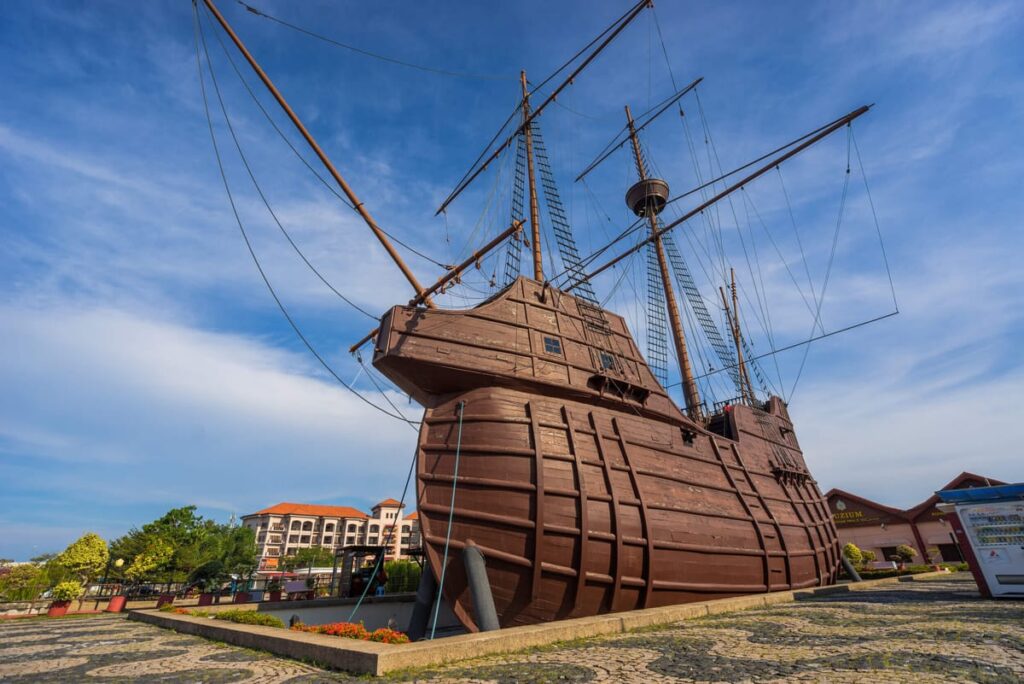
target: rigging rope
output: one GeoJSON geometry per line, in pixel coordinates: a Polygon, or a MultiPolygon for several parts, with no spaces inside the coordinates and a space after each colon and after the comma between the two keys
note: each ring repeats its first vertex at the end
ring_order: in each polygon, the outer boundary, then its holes
{"type": "Polygon", "coordinates": [[[393,414],[369,400],[342,379],[318,352],[296,323],[273,287],[258,258],[242,222],[227,177],[219,147],[217,143],[205,85],[200,52],[200,42],[207,59],[207,63],[215,89],[217,84],[215,79],[199,17],[198,8],[194,5],[196,61],[205,113],[218,168],[233,214],[249,253],[264,283],[278,307],[296,334],[310,352],[330,375],[340,384],[363,402],[385,414],[408,424],[414,429],[418,429],[418,424],[399,414],[393,414]]]}
{"type": "Polygon", "coordinates": [[[430,633],[430,640],[434,639],[441,603],[443,599],[443,588],[446,574],[454,513],[454,507],[460,458],[463,421],[465,406],[465,401],[461,401],[456,405],[459,416],[457,432],[457,440],[448,521],[440,576],[438,584],[438,591],[430,633]]]}
{"type": "MultiPolygon", "coordinates": [[[[296,253],[306,265],[328,289],[350,306],[375,322],[378,318],[353,302],[338,290],[326,278],[309,260],[282,224],[258,182],[246,156],[243,151],[227,112],[217,81],[211,67],[211,78],[231,137],[241,160],[262,202],[280,231],[296,253]]],[[[208,52],[206,52],[209,67],[211,65],[208,52]]],[[[206,50],[205,41],[205,34],[203,34],[204,50],[206,50]]],[[[219,40],[219,34],[215,33],[219,40]]]]}
{"type": "MultiPolygon", "coordinates": [[[[818,298],[815,318],[811,330],[812,337],[816,326],[820,327],[820,316],[831,275],[832,268],[837,246],[848,194],[850,179],[851,143],[852,139],[852,124],[847,124],[848,131],[846,165],[844,177],[844,182],[836,224],[830,254],[822,287],[818,298]]],[[[808,344],[805,348],[797,374],[788,397],[791,398],[802,375],[810,348],[808,344]]]]}
{"type": "MultiPolygon", "coordinates": [[[[354,207],[349,200],[336,189],[335,185],[322,176],[299,151],[280,128],[260,101],[237,65],[219,32],[214,29],[214,34],[224,54],[242,85],[263,115],[274,129],[278,135],[300,161],[320,182],[327,190],[346,206],[354,211],[354,207]]],[[[449,265],[441,262],[412,247],[382,227],[378,226],[382,232],[394,242],[407,250],[439,267],[447,270],[449,265]]]]}
{"type": "MultiPolygon", "coordinates": [[[[349,616],[348,621],[352,621],[363,602],[367,594],[384,562],[384,555],[382,552],[379,557],[374,569],[361,594],[349,616]]],[[[399,503],[399,514],[404,508],[409,487],[415,467],[416,461],[416,452],[414,451],[399,503]]],[[[397,521],[391,527],[384,544],[385,548],[391,545],[395,529],[398,525],[397,521]]]]}
{"type": "Polygon", "coordinates": [[[373,52],[344,43],[291,23],[267,13],[240,0],[236,1],[251,13],[257,16],[262,17],[298,32],[337,47],[343,48],[362,55],[385,62],[439,75],[476,80],[495,80],[508,81],[519,80],[515,77],[491,74],[480,74],[454,71],[421,65],[373,52]]]}

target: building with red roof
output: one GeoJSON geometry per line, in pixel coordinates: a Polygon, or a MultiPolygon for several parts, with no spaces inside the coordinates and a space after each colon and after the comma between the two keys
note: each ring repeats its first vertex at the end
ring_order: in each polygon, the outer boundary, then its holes
{"type": "MultiPolygon", "coordinates": [[[[862,549],[874,552],[878,561],[888,561],[895,553],[896,547],[904,544],[918,551],[915,563],[961,562],[963,558],[951,526],[936,505],[940,498],[934,493],[919,504],[907,509],[894,508],[843,490],[834,488],[825,494],[841,544],[852,543],[862,549]]],[[[961,489],[1005,484],[1000,481],[968,472],[963,472],[938,490],[961,489]]]]}
{"type": "Polygon", "coordinates": [[[294,555],[302,548],[323,547],[335,553],[349,546],[389,546],[384,556],[388,560],[408,557],[411,551],[420,547],[419,523],[417,513],[403,514],[404,504],[393,499],[386,499],[372,506],[370,515],[351,506],[328,505],[282,502],[242,517],[242,524],[254,530],[260,558],[259,570],[264,571],[277,570],[281,558],[294,555]]]}

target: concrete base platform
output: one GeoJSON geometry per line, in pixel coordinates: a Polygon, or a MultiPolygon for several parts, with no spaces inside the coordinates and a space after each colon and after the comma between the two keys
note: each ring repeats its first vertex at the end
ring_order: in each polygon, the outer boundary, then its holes
{"type": "Polygon", "coordinates": [[[894,578],[890,578],[794,591],[776,592],[603,615],[452,637],[403,645],[392,645],[257,626],[252,626],[149,610],[132,610],[129,615],[131,619],[240,646],[268,651],[276,655],[314,662],[323,666],[359,673],[381,675],[395,670],[428,666],[487,655],[512,652],[558,642],[609,634],[728,612],[759,608],[821,594],[856,591],[897,582],[948,576],[945,571],[894,578]]]}

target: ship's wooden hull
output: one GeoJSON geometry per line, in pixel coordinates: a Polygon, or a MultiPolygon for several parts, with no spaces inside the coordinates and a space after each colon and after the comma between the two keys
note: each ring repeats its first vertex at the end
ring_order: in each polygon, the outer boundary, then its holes
{"type": "MultiPolygon", "coordinates": [[[[687,445],[679,427],[582,404],[498,388],[482,389],[451,397],[426,411],[419,442],[418,489],[421,531],[430,566],[439,577],[446,539],[458,434],[458,403],[465,402],[445,594],[462,623],[474,630],[473,610],[459,551],[471,542],[483,551],[497,611],[502,627],[761,592],[816,586],[834,581],[838,558],[836,535],[820,492],[809,478],[777,476],[769,467],[771,448],[762,436],[741,432],[739,442],[701,432],[687,445]]],[[[735,407],[735,413],[751,412],[749,407],[735,407]]]]}
{"type": "Polygon", "coordinates": [[[439,312],[397,307],[383,320],[373,363],[426,407],[418,444],[417,498],[423,544],[431,571],[440,578],[446,544],[450,547],[442,592],[466,628],[477,630],[460,550],[473,543],[483,552],[500,625],[511,626],[752,593],[816,586],[833,582],[840,562],[837,536],[823,497],[808,472],[783,402],[774,397],[762,406],[730,406],[705,426],[680,413],[649,371],[623,321],[609,312],[600,331],[589,325],[574,297],[551,297],[540,284],[522,278],[492,301],[467,312],[439,312]]]}

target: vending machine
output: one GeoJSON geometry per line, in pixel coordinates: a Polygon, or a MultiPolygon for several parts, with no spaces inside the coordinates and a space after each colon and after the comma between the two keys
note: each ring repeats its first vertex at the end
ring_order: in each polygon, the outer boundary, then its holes
{"type": "Polygon", "coordinates": [[[938,507],[948,515],[962,552],[969,565],[981,592],[985,596],[999,598],[1024,598],[1024,483],[936,492],[942,501],[938,507]]]}

